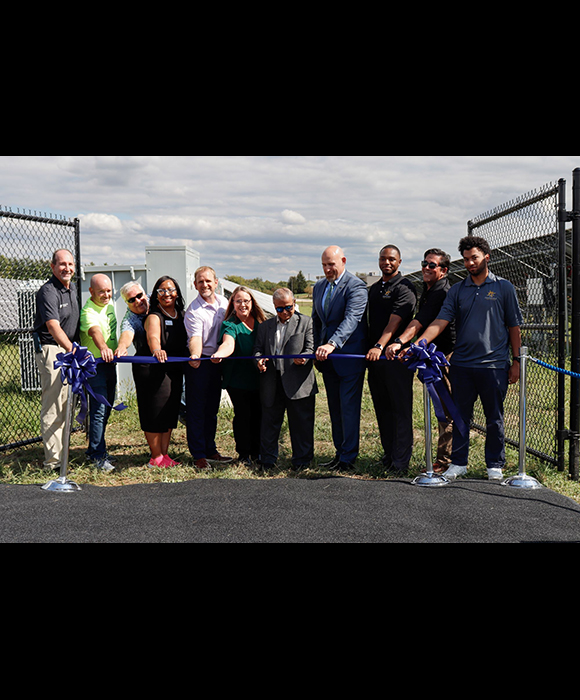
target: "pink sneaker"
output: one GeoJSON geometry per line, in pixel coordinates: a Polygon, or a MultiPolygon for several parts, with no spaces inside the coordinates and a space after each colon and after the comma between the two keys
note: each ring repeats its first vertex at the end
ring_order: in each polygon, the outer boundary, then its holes
{"type": "Polygon", "coordinates": [[[163,458],[163,463],[160,465],[166,468],[177,467],[181,466],[181,464],[171,459],[168,455],[164,455],[163,458]]]}
{"type": "Polygon", "coordinates": [[[164,456],[161,456],[155,459],[152,458],[149,463],[149,467],[156,468],[160,468],[165,467],[164,458],[164,456]]]}

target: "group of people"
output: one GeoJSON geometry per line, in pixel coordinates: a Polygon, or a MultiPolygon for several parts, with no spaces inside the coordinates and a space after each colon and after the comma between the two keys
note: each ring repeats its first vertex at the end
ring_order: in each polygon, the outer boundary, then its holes
{"type": "MultiPolygon", "coordinates": [[[[120,289],[128,308],[118,337],[111,281],[106,275],[95,275],[91,281],[89,302],[79,311],[74,283],[74,258],[68,250],[56,251],[52,262],[53,278],[38,292],[35,337],[43,391],[42,422],[47,468],[59,468],[65,416],[63,390],[53,361],[62,348],[69,353],[77,340],[102,360],[90,386],[113,404],[116,386],[115,358],[125,357],[133,343],[138,357],[156,358],[145,364],[133,364],[141,426],[151,451],[151,467],[171,467],[177,464],[169,455],[172,431],[177,427],[185,376],[188,447],[198,470],[234,461],[221,454],[215,442],[222,390],[226,388],[235,409],[233,427],[239,461],[265,471],[277,464],[281,428],[287,413],[292,447],[292,464],[297,471],[310,465],[314,459],[315,408],[318,389],[315,367],[321,372],[327,393],[335,455],[323,468],[343,472],[354,471],[360,448],[361,405],[366,371],[380,432],[385,471],[406,476],[413,450],[413,374],[402,361],[413,340],[435,342],[452,364],[443,375],[464,424],[470,425],[476,400],[481,399],[487,421],[486,460],[490,480],[502,479],[505,462],[504,404],[509,384],[518,382],[522,316],[514,286],[490,272],[491,250],[486,240],[472,236],[462,239],[459,246],[469,276],[452,288],[448,279],[450,256],[438,247],[426,251],[423,264],[424,289],[417,306],[417,288],[401,274],[402,254],[396,245],[388,245],[378,254],[382,279],[370,288],[346,269],[347,259],[341,247],[331,245],[322,255],[323,278],[314,287],[312,318],[298,312],[293,292],[283,287],[274,293],[275,318],[267,319],[250,289],[238,286],[228,301],[218,294],[218,276],[212,267],[203,266],[194,274],[197,297],[188,309],[177,281],[169,276],[159,279],[150,295],[135,281],[120,289]]],[[[468,473],[469,438],[450,422],[442,423],[435,471],[453,480],[468,473]]],[[[90,398],[89,456],[102,471],[114,470],[113,458],[107,452],[105,432],[111,408],[90,398]]]]}

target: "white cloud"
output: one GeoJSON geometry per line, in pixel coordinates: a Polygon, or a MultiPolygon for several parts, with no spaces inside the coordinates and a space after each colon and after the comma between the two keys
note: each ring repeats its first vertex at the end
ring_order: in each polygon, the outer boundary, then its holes
{"type": "Polygon", "coordinates": [[[458,240],[465,234],[468,220],[525,192],[564,177],[570,182],[572,169],[580,166],[580,156],[0,156],[0,204],[80,217],[84,259],[98,263],[141,263],[146,245],[187,243],[201,252],[203,261],[220,269],[221,273],[282,279],[299,270],[312,275],[320,274],[320,254],[327,245],[337,243],[345,248],[352,271],[377,270],[377,254],[382,245],[393,242],[402,248],[406,273],[417,269],[426,247],[437,245],[456,255],[458,240]]]}
{"type": "Polygon", "coordinates": [[[282,219],[283,223],[290,225],[302,225],[307,222],[306,218],[297,212],[287,209],[282,212],[282,219]]]}

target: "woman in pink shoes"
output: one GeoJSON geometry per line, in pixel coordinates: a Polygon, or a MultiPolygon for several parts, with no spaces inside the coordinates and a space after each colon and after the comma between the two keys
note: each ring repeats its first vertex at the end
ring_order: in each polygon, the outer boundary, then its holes
{"type": "Polygon", "coordinates": [[[151,451],[150,467],[168,468],[180,465],[168,456],[172,432],[177,427],[183,389],[184,363],[167,363],[168,358],[189,357],[188,340],[184,322],[185,303],[178,282],[170,277],[162,277],[156,284],[151,296],[149,315],[145,323],[145,328],[147,335],[147,346],[142,348],[143,354],[157,358],[157,364],[140,366],[137,394],[141,424],[151,451]]]}

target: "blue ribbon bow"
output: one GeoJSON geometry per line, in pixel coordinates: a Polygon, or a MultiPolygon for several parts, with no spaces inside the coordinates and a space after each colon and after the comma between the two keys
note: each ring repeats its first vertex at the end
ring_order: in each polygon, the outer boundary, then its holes
{"type": "Polygon", "coordinates": [[[412,344],[404,360],[405,364],[410,371],[418,371],[419,380],[427,387],[439,422],[446,423],[450,422],[445,413],[444,404],[451,418],[463,436],[468,433],[468,429],[452,399],[452,398],[443,381],[442,368],[450,365],[444,354],[438,350],[435,344],[428,345],[426,340],[422,340],[418,345],[412,344]]]}
{"type": "Polygon", "coordinates": [[[121,411],[127,408],[123,403],[114,408],[104,396],[95,393],[89,383],[90,379],[97,375],[97,363],[92,353],[86,348],[74,342],[72,351],[68,353],[61,353],[57,355],[57,360],[54,364],[54,370],[60,370],[62,382],[71,386],[72,393],[78,395],[81,401],[81,410],[76,420],[82,425],[85,421],[88,409],[87,392],[97,401],[116,411],[121,411]]]}

